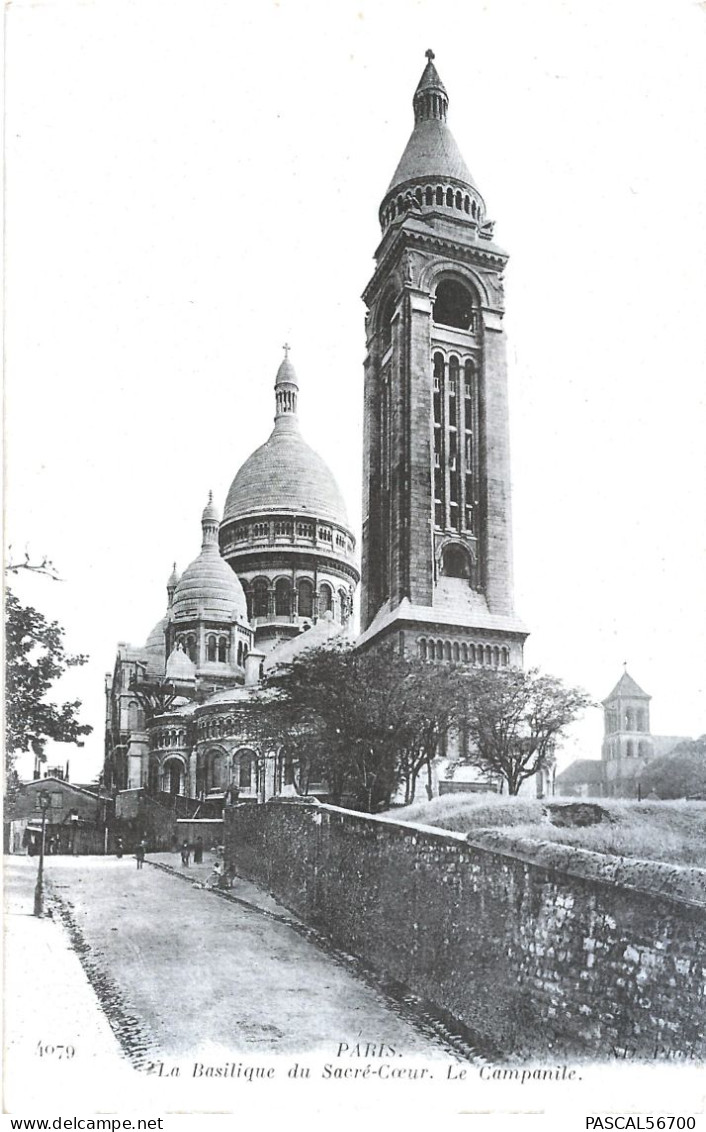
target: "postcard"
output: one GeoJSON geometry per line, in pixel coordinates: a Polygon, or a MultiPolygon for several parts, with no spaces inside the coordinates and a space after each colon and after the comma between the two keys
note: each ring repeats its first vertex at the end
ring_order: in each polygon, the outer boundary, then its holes
{"type": "Polygon", "coordinates": [[[692,1129],[703,1119],[706,832],[703,311],[705,306],[704,5],[491,0],[323,4],[61,0],[48,6],[17,0],[6,7],[5,209],[6,671],[7,760],[4,805],[4,1111],[14,1127],[192,1128],[202,1119],[434,1119],[466,1114],[485,1126],[692,1129]]]}

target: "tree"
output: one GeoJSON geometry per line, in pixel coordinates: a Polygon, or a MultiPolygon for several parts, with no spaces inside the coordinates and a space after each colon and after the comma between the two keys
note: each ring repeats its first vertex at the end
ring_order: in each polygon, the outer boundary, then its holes
{"type": "Polygon", "coordinates": [[[292,662],[276,670],[266,682],[270,699],[262,698],[255,712],[259,737],[269,742],[276,733],[300,766],[300,784],[324,779],[335,802],[340,802],[344,795],[352,796],[356,808],[372,811],[388,806],[397,786],[404,784],[406,802],[413,799],[418,774],[426,767],[430,777],[431,765],[450,722],[455,702],[451,669],[427,665],[416,658],[403,657],[393,648],[363,652],[345,642],[307,650],[292,662]]]}
{"type": "Polygon", "coordinates": [[[551,765],[557,741],[567,726],[593,701],[580,689],[565,686],[559,679],[541,673],[535,669],[525,671],[517,669],[473,669],[465,672],[459,679],[458,715],[465,723],[475,751],[458,762],[476,765],[486,773],[501,776],[507,784],[509,794],[516,795],[523,781],[551,765]]]}
{"type": "Polygon", "coordinates": [[[6,769],[8,780],[13,776],[15,758],[18,753],[32,750],[42,759],[46,740],[83,745],[82,738],[93,730],[90,725],[80,723],[78,717],[81,701],[77,700],[60,704],[51,703],[46,698],[54,684],[67,669],[85,664],[88,657],[66,653],[64,645],[64,629],[55,621],[49,621],[33,607],[23,605],[9,589],[6,594],[6,769]]]}
{"type": "Polygon", "coordinates": [[[640,780],[643,797],[652,790],[661,799],[672,799],[693,797],[706,798],[706,734],[695,740],[685,740],[681,742],[668,753],[651,760],[640,775],[640,780]]]}

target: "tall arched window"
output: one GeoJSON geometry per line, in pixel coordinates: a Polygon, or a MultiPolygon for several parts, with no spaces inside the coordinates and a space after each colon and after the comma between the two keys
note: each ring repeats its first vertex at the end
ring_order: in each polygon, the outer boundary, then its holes
{"type": "Polygon", "coordinates": [[[291,586],[288,579],[281,578],[277,582],[275,588],[275,611],[277,616],[291,616],[291,586]]]}
{"type": "Polygon", "coordinates": [[[128,706],[128,730],[135,731],[139,730],[140,714],[139,704],[135,701],[131,701],[128,706]]]}
{"type": "Polygon", "coordinates": [[[207,642],[207,658],[209,662],[215,662],[217,657],[217,648],[216,637],[213,635],[209,635],[207,642]]]}
{"type": "Polygon", "coordinates": [[[266,579],[258,579],[254,582],[253,589],[253,618],[264,618],[268,616],[268,607],[269,587],[266,579]]]}
{"type": "Polygon", "coordinates": [[[350,609],[350,601],[348,592],[344,589],[339,589],[338,594],[340,612],[341,622],[345,624],[349,619],[351,610],[350,609]]]}
{"type": "Polygon", "coordinates": [[[239,640],[237,648],[237,662],[238,666],[242,667],[244,662],[243,653],[243,642],[239,640]]]}
{"type": "Polygon", "coordinates": [[[332,589],[327,583],[323,583],[320,588],[319,593],[319,615],[332,611],[333,603],[333,593],[332,589]]]}
{"type": "Polygon", "coordinates": [[[196,640],[195,636],[190,634],[186,640],[186,650],[187,654],[193,663],[196,663],[196,640]]]}
{"type": "Polygon", "coordinates": [[[228,646],[228,638],[221,636],[218,641],[218,662],[223,663],[227,662],[228,646]]]}
{"type": "Polygon", "coordinates": [[[301,579],[298,584],[298,616],[304,618],[313,618],[313,604],[314,590],[313,583],[308,579],[301,579]]]}
{"type": "Polygon", "coordinates": [[[427,647],[426,640],[422,637],[419,641],[419,655],[422,660],[427,660],[427,647]]]}

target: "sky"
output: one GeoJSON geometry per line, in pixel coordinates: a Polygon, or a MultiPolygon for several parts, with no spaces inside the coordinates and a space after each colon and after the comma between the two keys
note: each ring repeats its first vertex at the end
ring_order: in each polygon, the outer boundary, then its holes
{"type": "MultiPolygon", "coordinates": [[[[516,607],[530,631],[525,660],[604,699],[627,666],[652,699],[652,732],[694,736],[706,732],[706,503],[706,318],[705,5],[685,0],[493,0],[259,1],[58,0],[50,5],[17,0],[6,8],[5,201],[6,541],[15,557],[50,555],[63,581],[24,573],[11,582],[20,597],[65,625],[68,647],[91,660],[62,679],[58,695],[83,700],[82,718],[95,727],[84,748],[54,747],[49,762],[70,760],[73,781],[95,779],[103,760],[104,675],[113,668],[117,641],[141,644],[166,608],[166,582],[174,559],[181,571],[200,551],[200,516],[210,489],[221,510],[234,473],[272,428],[274,378],[286,340],[299,377],[301,430],[337,475],[357,536],[360,528],[365,287],[379,240],[378,207],[413,125],[412,97],[430,46],[450,97],[449,124],[495,221],[497,242],[511,254],[505,278],[511,418],[516,607]]],[[[571,731],[560,761],[600,755],[601,712],[596,707],[571,731]]]]}

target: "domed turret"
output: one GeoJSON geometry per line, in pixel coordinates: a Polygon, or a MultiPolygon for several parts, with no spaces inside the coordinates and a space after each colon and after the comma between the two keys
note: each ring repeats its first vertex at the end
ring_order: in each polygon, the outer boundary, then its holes
{"type": "Polygon", "coordinates": [[[427,50],[427,63],[413,98],[415,125],[380,207],[380,221],[384,231],[393,221],[402,219],[410,212],[434,212],[454,217],[482,228],[485,224],[485,204],[446,121],[449,101],[447,92],[433,62],[434,52],[427,50]]]}
{"type": "Polygon", "coordinates": [[[287,347],[275,380],[275,426],[268,440],[245,461],[234,479],[227,498],[220,533],[221,552],[240,577],[247,594],[250,619],[256,629],[256,646],[266,651],[330,611],[340,625],[351,616],[353,595],[359,576],[355,561],[355,540],[349,528],[345,505],[331,470],[300,435],[297,411],[299,384],[287,347]]]}
{"type": "Polygon", "coordinates": [[[326,464],[300,435],[297,411],[298,379],[285,347],[286,355],[278,370],[275,385],[276,412],[275,427],[268,440],[247,459],[235,476],[225,504],[222,528],[233,521],[264,512],[288,512],[307,517],[312,516],[347,527],[348,522],[345,505],[336,481],[326,464]]]}
{"type": "Polygon", "coordinates": [[[203,513],[202,522],[203,537],[201,553],[185,570],[176,586],[171,610],[173,620],[198,618],[229,622],[235,620],[247,623],[247,611],[245,595],[237,577],[221,557],[218,546],[218,514],[210,493],[208,503],[203,513]]]}

